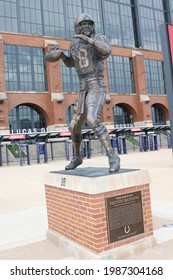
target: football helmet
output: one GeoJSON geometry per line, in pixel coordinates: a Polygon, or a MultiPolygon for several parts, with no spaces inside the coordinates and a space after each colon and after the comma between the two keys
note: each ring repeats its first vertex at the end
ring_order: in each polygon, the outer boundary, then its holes
{"type": "Polygon", "coordinates": [[[75,21],[75,25],[74,23],[75,29],[76,34],[81,34],[85,35],[89,37],[91,37],[91,35],[95,34],[95,23],[91,16],[86,13],[81,14],[75,21]]]}

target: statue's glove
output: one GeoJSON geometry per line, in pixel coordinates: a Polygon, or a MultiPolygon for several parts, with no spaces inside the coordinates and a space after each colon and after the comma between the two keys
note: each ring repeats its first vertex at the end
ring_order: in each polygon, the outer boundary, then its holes
{"type": "Polygon", "coordinates": [[[53,62],[57,61],[61,59],[65,59],[66,55],[64,54],[62,50],[58,49],[60,48],[56,46],[57,47],[54,47],[49,50],[45,56],[45,61],[52,62],[53,62]]]}
{"type": "Polygon", "coordinates": [[[91,38],[82,34],[76,34],[78,35],[74,35],[73,38],[75,39],[76,38],[80,39],[89,44],[93,45],[94,44],[94,40],[91,38]]]}

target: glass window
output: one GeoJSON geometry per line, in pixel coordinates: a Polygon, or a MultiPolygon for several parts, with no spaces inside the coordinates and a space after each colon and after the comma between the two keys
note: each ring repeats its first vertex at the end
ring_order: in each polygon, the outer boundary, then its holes
{"type": "Polygon", "coordinates": [[[123,3],[123,1],[106,1],[104,0],[104,13],[105,29],[105,33],[108,37],[111,43],[112,44],[133,47],[135,46],[134,29],[132,17],[132,10],[135,7],[131,5],[131,1],[126,1],[124,2],[126,3],[128,2],[128,5],[123,3]]]}
{"type": "Polygon", "coordinates": [[[66,7],[67,17],[66,21],[67,19],[67,24],[66,28],[67,36],[68,38],[74,35],[74,22],[77,17],[82,13],[81,0],[66,0],[66,7]]]}
{"type": "Polygon", "coordinates": [[[0,29],[1,31],[18,32],[17,17],[18,17],[17,10],[17,0],[0,0],[0,29]]]}
{"type": "Polygon", "coordinates": [[[13,47],[10,45],[5,45],[5,51],[4,55],[5,63],[5,74],[6,86],[7,90],[11,90],[19,88],[18,87],[18,76],[17,71],[18,73],[17,67],[17,63],[16,50],[14,46],[13,47]]]}
{"type": "Polygon", "coordinates": [[[94,19],[97,33],[105,33],[110,40],[111,44],[130,47],[141,47],[145,49],[161,51],[160,32],[159,27],[161,23],[170,21],[171,17],[173,21],[173,0],[101,0],[36,0],[0,0],[0,30],[5,31],[49,36],[63,38],[71,38],[74,34],[74,21],[80,14],[85,12],[90,14],[94,19]]]}
{"type": "Polygon", "coordinates": [[[121,105],[117,105],[113,107],[114,124],[115,127],[125,126],[124,125],[129,127],[133,125],[132,122],[132,116],[130,112],[125,106],[121,105]]]}
{"type": "Polygon", "coordinates": [[[160,106],[154,105],[152,107],[152,117],[153,125],[165,125],[166,123],[166,119],[163,111],[160,106]]]}
{"type": "Polygon", "coordinates": [[[44,0],[43,3],[43,10],[44,30],[44,34],[49,36],[58,37],[66,37],[65,30],[65,20],[64,1],[62,0],[44,0]]]}
{"type": "Polygon", "coordinates": [[[4,45],[5,61],[5,70],[6,86],[7,90],[12,91],[46,91],[45,74],[44,63],[43,56],[44,58],[43,49],[37,48],[18,46],[8,45],[4,45]]]}
{"type": "Polygon", "coordinates": [[[101,13],[100,9],[99,0],[84,0],[86,1],[80,0],[67,0],[65,1],[66,5],[67,6],[65,6],[67,18],[66,17],[67,24],[67,28],[66,32],[67,32],[66,36],[69,38],[71,38],[74,34],[74,23],[76,18],[82,13],[87,13],[91,16],[92,16],[95,22],[95,24],[97,32],[103,32],[102,24],[101,13]]]}
{"type": "Polygon", "coordinates": [[[159,0],[159,1],[150,0],[150,1],[139,0],[139,12],[141,35],[142,47],[146,49],[155,50],[160,50],[161,52],[160,32],[159,27],[161,23],[165,22],[166,15],[166,11],[164,9],[163,5],[163,1],[159,0]]]}
{"type": "Polygon", "coordinates": [[[133,71],[132,60],[128,57],[114,56],[110,56],[107,60],[108,77],[109,81],[109,91],[112,93],[134,93],[135,91],[134,80],[133,71]]]}
{"type": "Polygon", "coordinates": [[[164,79],[163,64],[163,62],[161,61],[153,60],[149,60],[145,59],[144,61],[145,63],[145,67],[146,71],[147,81],[148,93],[151,94],[166,94],[164,79]]]}
{"type": "MultiPolygon", "coordinates": [[[[86,12],[87,13],[91,16],[92,16],[92,17],[95,22],[95,26],[96,32],[101,33],[103,33],[103,29],[102,24],[103,20],[102,18],[100,2],[99,0],[88,0],[86,1],[87,0],[83,1],[83,8],[82,12],[86,12]]],[[[78,15],[79,17],[79,14],[78,15]]]]}
{"type": "Polygon", "coordinates": [[[42,31],[42,27],[41,8],[41,4],[40,0],[34,1],[36,0],[28,0],[22,1],[24,0],[18,0],[19,9],[20,19],[19,25],[19,29],[21,33],[33,34],[37,34],[40,35],[43,33],[42,31]]]}
{"type": "Polygon", "coordinates": [[[9,118],[9,122],[10,130],[11,131],[14,133],[21,131],[21,133],[24,128],[26,132],[30,129],[31,130],[37,129],[37,131],[41,131],[41,128],[46,128],[46,124],[44,116],[39,111],[34,108],[30,106],[24,105],[20,105],[16,107],[10,112],[9,118]]]}
{"type": "Polygon", "coordinates": [[[77,75],[76,70],[75,68],[70,68],[66,67],[62,61],[61,62],[62,79],[63,83],[63,92],[79,92],[80,90],[79,79],[77,75]]]}

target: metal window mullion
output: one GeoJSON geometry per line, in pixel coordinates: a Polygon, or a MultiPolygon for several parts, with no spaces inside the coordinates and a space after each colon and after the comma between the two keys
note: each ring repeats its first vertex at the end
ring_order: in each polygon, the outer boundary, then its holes
{"type": "Polygon", "coordinates": [[[142,45],[141,27],[141,21],[139,5],[139,1],[135,0],[131,0],[132,6],[132,14],[133,20],[134,36],[136,47],[141,47],[142,45]]]}
{"type": "Polygon", "coordinates": [[[73,77],[72,72],[72,68],[69,68],[70,72],[69,70],[70,74],[70,83],[72,86],[72,91],[76,91],[74,90],[73,77]]]}
{"type": "Polygon", "coordinates": [[[169,23],[173,22],[173,11],[171,9],[171,0],[166,0],[169,2],[168,7],[170,15],[170,22],[169,23]]]}
{"type": "Polygon", "coordinates": [[[19,59],[19,55],[18,46],[15,46],[16,59],[16,63],[17,77],[17,86],[18,90],[21,90],[21,87],[20,74],[19,59]]]}
{"type": "MultiPolygon", "coordinates": [[[[158,79],[159,77],[159,71],[158,67],[159,67],[158,61],[156,61],[156,69],[157,79],[157,83],[159,87],[159,92],[161,88],[160,83],[160,79],[158,79]]],[[[157,94],[158,96],[158,93],[157,94]]]]}
{"type": "MultiPolygon", "coordinates": [[[[157,75],[156,79],[159,75],[158,68],[158,64],[156,60],[156,68],[155,66],[156,70],[154,74],[157,75]]],[[[155,93],[156,87],[153,86],[153,93],[157,94],[158,96],[158,94],[156,91],[155,93]],[[154,89],[155,89],[155,90],[154,91],[154,89]]],[[[159,86],[160,88],[160,83],[158,84],[159,86]]],[[[156,80],[155,78],[155,82],[156,84],[156,80]]],[[[157,81],[158,81],[158,80],[157,79],[157,81]]]]}
{"type": "Polygon", "coordinates": [[[33,49],[34,48],[30,47],[30,53],[31,61],[30,59],[31,65],[31,70],[32,84],[32,89],[33,91],[36,90],[35,83],[34,66],[33,53],[33,49]]]}
{"type": "MultiPolygon", "coordinates": [[[[160,93],[162,93],[161,90],[161,79],[159,77],[159,72],[160,74],[159,69],[160,69],[159,65],[159,61],[155,62],[157,63],[157,68],[156,66],[158,78],[159,89],[160,93]]],[[[163,74],[163,73],[162,72],[162,74],[163,74]]],[[[162,76],[163,78],[163,75],[162,76]]]]}
{"type": "Polygon", "coordinates": [[[163,4],[163,8],[165,11],[164,16],[166,24],[167,23],[171,23],[171,13],[170,4],[169,0],[162,0],[163,4]]]}
{"type": "MultiPolygon", "coordinates": [[[[155,16],[155,12],[156,10],[153,8],[153,16],[154,16],[154,27],[155,27],[155,34],[156,34],[156,44],[157,44],[157,50],[159,50],[159,40],[158,40],[158,32],[156,32],[157,29],[157,26],[156,26],[156,16],[155,16]]],[[[158,11],[158,10],[157,10],[158,11]]],[[[163,12],[163,11],[162,12],[163,12]]],[[[160,33],[159,33],[160,34],[160,33]]]]}
{"type": "Polygon", "coordinates": [[[163,62],[162,60],[162,69],[163,77],[164,89],[165,95],[167,95],[166,86],[165,78],[165,74],[163,62]]]}
{"type": "Polygon", "coordinates": [[[159,123],[159,107],[157,105],[156,110],[156,115],[157,123],[159,123]]]}
{"type": "Polygon", "coordinates": [[[116,92],[116,77],[115,72],[116,74],[115,67],[115,60],[113,55],[112,57],[112,64],[113,72],[113,76],[115,83],[114,85],[113,83],[113,87],[115,94],[116,92]]]}
{"type": "Polygon", "coordinates": [[[44,59],[45,53],[45,49],[42,49],[43,61],[43,68],[44,74],[43,72],[44,76],[44,87],[45,91],[48,91],[48,81],[47,76],[48,78],[46,64],[44,59]]]}
{"type": "Polygon", "coordinates": [[[122,47],[124,44],[123,28],[121,27],[123,26],[122,23],[121,12],[120,5],[121,5],[118,1],[117,6],[118,4],[118,11],[120,22],[121,37],[122,38],[118,38],[121,39],[122,44],[121,42],[122,47]]]}
{"type": "Polygon", "coordinates": [[[154,119],[154,124],[157,124],[157,111],[156,106],[153,106],[154,110],[154,115],[153,113],[154,119]]]}
{"type": "Polygon", "coordinates": [[[136,91],[136,86],[134,76],[134,71],[133,62],[132,58],[129,57],[130,72],[131,84],[132,93],[135,93],[136,91]]]}
{"type": "Polygon", "coordinates": [[[23,33],[21,31],[21,27],[20,12],[20,0],[16,0],[16,6],[17,16],[17,20],[18,32],[21,33],[23,33]]]}
{"type": "MultiPolygon", "coordinates": [[[[127,7],[127,6],[131,8],[131,14],[132,22],[133,24],[133,20],[132,7],[133,7],[132,3],[130,4],[117,3],[118,5],[119,14],[120,18],[120,25],[121,29],[122,41],[122,45],[125,45],[124,41],[123,30],[122,25],[123,27],[122,22],[122,17],[120,16],[122,16],[121,12],[121,8],[126,7],[127,7]]],[[[133,25],[134,39],[135,41],[134,23],[133,25]]]]}
{"type": "Polygon", "coordinates": [[[41,20],[42,30],[42,35],[45,35],[45,27],[44,18],[43,5],[43,0],[40,0],[41,16],[41,20]]]}
{"type": "MultiPolygon", "coordinates": [[[[82,0],[81,1],[81,7],[82,13],[86,12],[84,10],[83,0],[82,0]]],[[[87,0],[84,0],[85,1],[87,0]]]]}
{"type": "Polygon", "coordinates": [[[66,0],[64,0],[63,3],[64,17],[64,24],[65,34],[65,38],[68,38],[67,29],[68,29],[67,26],[68,28],[67,15],[67,7],[66,0]]]}
{"type": "MultiPolygon", "coordinates": [[[[155,9],[153,4],[153,0],[152,1],[152,8],[151,8],[153,11],[153,16],[155,17],[153,17],[155,29],[155,32],[157,30],[156,21],[156,16],[155,15],[156,11],[162,12],[164,16],[164,21],[165,19],[165,13],[164,6],[163,4],[163,8],[162,11],[159,7],[159,9],[155,9]]],[[[159,47],[160,45],[159,44],[158,35],[160,38],[160,32],[156,32],[156,38],[157,50],[161,49],[159,47]]]]}
{"type": "Polygon", "coordinates": [[[104,8],[104,3],[103,5],[104,0],[100,0],[99,3],[99,7],[100,19],[101,29],[105,35],[105,18],[104,17],[105,13],[104,8]]]}
{"type": "Polygon", "coordinates": [[[126,74],[124,73],[126,73],[125,68],[125,59],[126,58],[122,57],[122,60],[123,64],[122,62],[123,72],[124,81],[125,89],[126,93],[128,93],[127,88],[126,78],[126,74]]]}
{"type": "Polygon", "coordinates": [[[122,124],[125,124],[125,111],[123,106],[121,106],[122,112],[122,124]]]}
{"type": "Polygon", "coordinates": [[[21,125],[20,116],[19,111],[20,113],[19,106],[17,106],[16,109],[16,129],[21,129],[21,125]]]}
{"type": "Polygon", "coordinates": [[[150,88],[149,91],[150,89],[150,94],[152,94],[153,90],[153,88],[151,76],[152,72],[151,71],[150,60],[148,60],[148,77],[150,77],[150,82],[149,80],[150,84],[150,88]]]}
{"type": "Polygon", "coordinates": [[[33,108],[29,106],[30,110],[31,124],[31,128],[34,129],[34,109],[33,108]]]}
{"type": "MultiPolygon", "coordinates": [[[[165,82],[165,77],[164,72],[163,63],[161,60],[161,67],[163,82],[163,90],[164,92],[161,93],[166,93],[165,82]]],[[[161,87],[161,82],[160,84],[160,89],[161,87]]],[[[160,79],[159,80],[160,82],[160,79]]]]}

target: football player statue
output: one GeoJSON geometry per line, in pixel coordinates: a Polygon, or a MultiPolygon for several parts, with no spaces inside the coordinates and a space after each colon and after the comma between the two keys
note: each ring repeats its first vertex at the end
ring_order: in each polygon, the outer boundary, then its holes
{"type": "Polygon", "coordinates": [[[65,168],[66,170],[70,170],[74,169],[83,162],[81,154],[81,146],[82,138],[81,131],[83,126],[87,122],[88,126],[93,129],[96,137],[100,140],[106,151],[109,162],[109,172],[113,173],[118,171],[120,167],[120,159],[112,147],[108,131],[105,125],[100,122],[100,115],[104,105],[106,96],[106,89],[104,81],[104,73],[103,68],[104,59],[108,58],[111,53],[111,47],[105,35],[95,33],[95,25],[93,19],[88,14],[84,13],[75,20],[75,30],[76,34],[73,38],[70,49],[70,56],[67,55],[57,47],[51,49],[45,56],[45,61],[52,62],[62,59],[64,63],[67,67],[75,67],[80,81],[80,94],[74,106],[74,115],[69,128],[74,148],[74,156],[69,164],[65,168]]]}

